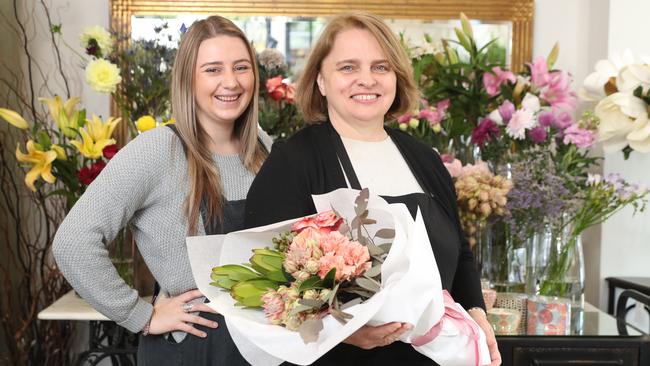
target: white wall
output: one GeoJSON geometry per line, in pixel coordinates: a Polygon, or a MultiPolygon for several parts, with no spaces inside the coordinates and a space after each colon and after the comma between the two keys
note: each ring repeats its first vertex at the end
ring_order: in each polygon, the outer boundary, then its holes
{"type": "MultiPolygon", "coordinates": [[[[574,87],[579,88],[585,76],[592,72],[595,62],[627,48],[642,53],[650,54],[650,44],[641,32],[650,12],[650,1],[644,0],[536,0],[534,26],[534,56],[545,56],[556,40],[561,44],[560,57],[556,66],[572,73],[574,77],[574,87]]],[[[598,228],[591,230],[583,237],[586,267],[586,300],[605,310],[607,303],[607,290],[604,278],[611,276],[650,276],[650,211],[633,217],[630,208],[617,214],[598,228]]],[[[630,159],[625,162],[621,153],[604,155],[602,169],[605,174],[619,172],[627,179],[640,182],[650,186],[650,154],[633,153],[630,159]]],[[[589,106],[581,103],[579,111],[589,106]]],[[[595,151],[599,155],[603,155],[602,151],[595,151]]]]}
{"type": "MultiPolygon", "coordinates": [[[[626,209],[612,218],[602,226],[602,238],[603,244],[601,258],[601,278],[612,276],[629,276],[650,277],[650,210],[632,218],[631,209],[626,209]]],[[[648,15],[650,11],[650,0],[614,0],[610,2],[609,17],[609,43],[608,52],[610,56],[628,48],[639,54],[650,55],[650,44],[646,36],[642,33],[643,29],[647,29],[648,15]]],[[[650,187],[650,154],[642,154],[633,152],[629,160],[625,161],[620,154],[607,154],[604,165],[604,173],[619,172],[627,179],[639,181],[650,187]]],[[[607,294],[604,283],[602,283],[600,299],[601,308],[605,306],[607,294]]]]}
{"type": "MultiPolygon", "coordinates": [[[[40,96],[65,95],[64,82],[57,72],[57,67],[43,8],[40,1],[32,0],[18,1],[19,7],[19,13],[27,30],[29,39],[29,51],[40,68],[34,68],[34,79],[37,86],[45,79],[49,80],[49,88],[40,88],[35,91],[35,99],[40,96]]],[[[95,25],[109,27],[109,7],[108,0],[46,0],[53,23],[62,25],[63,38],[77,53],[84,54],[84,50],[79,46],[79,35],[84,28],[95,25]]],[[[108,116],[110,100],[108,96],[94,92],[84,83],[83,76],[82,61],[77,55],[62,43],[57,35],[57,42],[60,46],[61,56],[63,67],[69,78],[67,79],[71,94],[82,98],[82,105],[91,113],[108,116]]],[[[18,49],[14,48],[17,43],[16,33],[11,30],[16,24],[0,24],[0,29],[4,61],[22,56],[22,44],[18,43],[18,49]],[[5,44],[11,47],[12,52],[5,52],[5,44]]],[[[3,2],[3,10],[10,20],[14,19],[12,7],[9,1],[3,2]]],[[[26,59],[21,58],[21,67],[26,76],[26,59]]]]}

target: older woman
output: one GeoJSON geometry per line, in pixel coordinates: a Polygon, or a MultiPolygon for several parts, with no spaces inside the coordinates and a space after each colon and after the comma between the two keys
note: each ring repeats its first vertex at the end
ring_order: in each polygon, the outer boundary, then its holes
{"type": "MultiPolygon", "coordinates": [[[[413,215],[420,208],[426,218],[426,226],[438,265],[443,285],[468,311],[487,334],[493,366],[500,364],[500,356],[492,330],[486,319],[479,281],[471,250],[460,229],[454,190],[451,179],[436,152],[405,133],[385,127],[384,122],[413,109],[419,95],[413,81],[410,63],[397,38],[382,20],[372,15],[360,13],[339,16],[332,19],[313,48],[297,87],[297,104],[309,125],[285,143],[276,146],[254,181],[247,197],[245,222],[248,228],[315,213],[310,194],[323,194],[342,187],[369,188],[371,193],[383,196],[387,201],[405,203],[413,215]]],[[[395,341],[412,326],[400,323],[389,323],[379,326],[364,326],[318,361],[317,365],[431,365],[432,361],[414,350],[410,345],[395,341]]]]}

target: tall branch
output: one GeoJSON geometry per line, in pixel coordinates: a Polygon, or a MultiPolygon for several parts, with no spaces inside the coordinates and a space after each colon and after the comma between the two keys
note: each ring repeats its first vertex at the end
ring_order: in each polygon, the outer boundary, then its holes
{"type": "Polygon", "coordinates": [[[15,19],[18,25],[21,30],[21,34],[23,39],[23,49],[27,58],[28,76],[29,82],[31,106],[31,110],[33,117],[34,121],[37,120],[37,116],[36,112],[35,101],[34,84],[32,70],[32,57],[28,45],[28,38],[26,30],[23,24],[20,19],[18,12],[18,5],[17,0],[13,0],[14,10],[15,19]]]}
{"type": "Polygon", "coordinates": [[[41,3],[45,12],[46,17],[48,25],[48,29],[49,31],[52,43],[57,59],[58,70],[64,82],[66,90],[66,99],[69,99],[71,95],[67,79],[63,70],[62,65],[61,57],[59,48],[55,40],[54,33],[52,30],[53,24],[50,15],[49,10],[44,1],[45,0],[41,0],[41,3]]]}

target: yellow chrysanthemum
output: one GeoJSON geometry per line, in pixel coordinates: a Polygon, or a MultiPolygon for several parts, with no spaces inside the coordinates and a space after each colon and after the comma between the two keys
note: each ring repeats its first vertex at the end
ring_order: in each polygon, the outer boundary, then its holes
{"type": "Polygon", "coordinates": [[[76,140],[71,142],[80,152],[84,156],[90,159],[97,159],[102,156],[102,152],[105,147],[117,143],[111,136],[115,128],[121,119],[110,118],[105,122],[95,115],[93,115],[92,119],[87,121],[85,128],[84,128],[79,131],[83,141],[76,140]]]}
{"type": "Polygon", "coordinates": [[[165,126],[170,124],[174,124],[176,122],[174,117],[172,117],[167,121],[162,123],[162,126],[165,126]]]}
{"type": "Polygon", "coordinates": [[[76,105],[80,102],[80,97],[72,97],[63,104],[60,96],[56,96],[52,98],[39,97],[39,101],[47,104],[52,118],[54,120],[58,127],[67,137],[72,138],[76,137],[78,128],[80,124],[78,111],[75,110],[76,105]]]}
{"type": "Polygon", "coordinates": [[[120,70],[117,66],[104,59],[96,59],[91,61],[90,61],[86,67],[85,72],[86,81],[91,87],[94,90],[101,93],[111,93],[115,92],[117,84],[121,82],[120,70]]]}
{"type": "Polygon", "coordinates": [[[19,162],[27,163],[32,165],[31,170],[25,175],[25,183],[32,191],[36,191],[34,183],[40,176],[45,181],[52,184],[56,182],[56,177],[51,173],[52,163],[57,157],[57,153],[52,150],[45,152],[39,149],[32,139],[26,142],[27,154],[22,153],[20,149],[20,145],[17,146],[16,151],[16,157],[19,162]]]}
{"type": "Polygon", "coordinates": [[[12,110],[4,108],[0,108],[0,118],[5,119],[9,123],[14,126],[21,129],[28,129],[28,124],[23,117],[16,112],[12,110]]]}
{"type": "Polygon", "coordinates": [[[87,48],[90,41],[94,39],[101,50],[101,54],[105,55],[109,54],[112,50],[114,43],[113,39],[111,35],[107,30],[100,26],[86,27],[80,36],[81,45],[83,48],[87,48]]]}
{"type": "Polygon", "coordinates": [[[156,127],[156,121],[153,117],[149,115],[146,115],[141,117],[135,122],[137,130],[141,133],[152,129],[156,127]]]}

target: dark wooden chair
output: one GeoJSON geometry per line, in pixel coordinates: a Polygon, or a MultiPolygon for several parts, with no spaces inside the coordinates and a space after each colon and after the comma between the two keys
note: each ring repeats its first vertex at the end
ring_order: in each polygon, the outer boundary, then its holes
{"type": "MultiPolygon", "coordinates": [[[[627,323],[625,319],[627,312],[634,306],[627,307],[627,300],[631,298],[640,303],[644,304],[646,311],[650,312],[650,296],[642,293],[636,290],[632,290],[628,289],[623,291],[618,298],[616,310],[616,314],[617,326],[618,330],[621,335],[628,335],[627,330],[627,323]]],[[[647,334],[650,334],[650,329],[646,330],[647,334]]],[[[643,332],[643,330],[639,330],[643,332]]]]}

